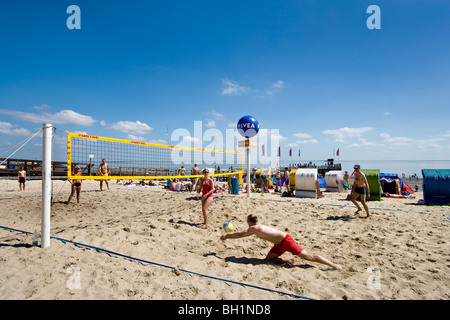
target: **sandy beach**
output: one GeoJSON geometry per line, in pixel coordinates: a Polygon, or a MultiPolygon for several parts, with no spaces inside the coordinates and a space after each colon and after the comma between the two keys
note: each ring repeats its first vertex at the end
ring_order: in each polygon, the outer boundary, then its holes
{"type": "MultiPolygon", "coordinates": [[[[231,300],[297,300],[292,296],[227,282],[165,267],[168,266],[201,274],[314,299],[351,300],[413,299],[422,300],[450,299],[450,207],[417,205],[422,193],[415,193],[414,197],[403,199],[389,198],[368,203],[372,213],[369,219],[354,215],[355,208],[351,202],[345,200],[346,194],[325,192],[322,199],[281,198],[279,194],[252,194],[251,200],[245,195],[216,194],[209,210],[210,226],[205,230],[200,228],[202,222],[201,203],[193,193],[167,191],[161,188],[137,186],[129,187],[110,182],[110,190],[100,192],[98,181],[84,181],[80,204],[73,197],[71,205],[65,205],[70,191],[70,183],[56,180],[53,184],[53,192],[58,194],[52,207],[51,236],[97,247],[161,265],[142,263],[52,239],[49,248],[32,247],[32,235],[0,229],[0,299],[152,299],[175,300],[183,299],[202,300],[220,299],[231,300]],[[326,266],[296,258],[296,267],[281,266],[262,260],[273,245],[254,236],[235,240],[220,241],[223,223],[231,220],[237,232],[247,229],[246,218],[249,213],[258,214],[260,222],[288,232],[305,250],[319,254],[343,266],[343,270],[332,270],[326,266]]],[[[20,192],[17,180],[0,180],[0,225],[29,232],[41,229],[41,181],[28,181],[25,192],[20,192]]]]}

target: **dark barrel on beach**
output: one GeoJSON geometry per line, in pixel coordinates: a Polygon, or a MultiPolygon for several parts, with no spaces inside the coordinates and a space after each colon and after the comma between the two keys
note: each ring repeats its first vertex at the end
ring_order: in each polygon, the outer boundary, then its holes
{"type": "Polygon", "coordinates": [[[423,191],[424,201],[429,203],[444,204],[450,203],[450,169],[422,169],[423,183],[423,191]]]}

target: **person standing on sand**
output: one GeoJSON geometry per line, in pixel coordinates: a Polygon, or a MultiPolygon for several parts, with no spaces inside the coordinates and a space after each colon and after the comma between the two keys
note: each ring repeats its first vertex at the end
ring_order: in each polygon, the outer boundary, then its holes
{"type": "Polygon", "coordinates": [[[357,209],[355,215],[359,213],[362,209],[357,202],[356,199],[360,196],[361,203],[366,211],[366,217],[370,217],[369,209],[366,203],[366,199],[370,198],[370,190],[368,182],[366,177],[364,173],[360,172],[360,168],[359,164],[354,166],[355,174],[354,181],[352,189],[351,201],[356,205],[357,209]]]}
{"type": "MultiPolygon", "coordinates": [[[[192,170],[192,175],[199,175],[201,174],[200,170],[197,165],[198,164],[195,164],[193,169],[192,170]]],[[[193,181],[193,185],[191,191],[192,193],[192,189],[196,189],[197,187],[198,182],[199,178],[194,178],[193,181]]]]}
{"type": "MultiPolygon", "coordinates": [[[[101,176],[108,176],[110,173],[110,169],[108,164],[107,164],[105,159],[103,157],[102,162],[99,167],[99,172],[101,176]]],[[[102,192],[103,181],[104,180],[100,180],[100,189],[102,192]]],[[[107,187],[109,191],[109,184],[107,180],[105,180],[107,187]]]]}
{"type": "Polygon", "coordinates": [[[19,187],[20,187],[20,191],[25,191],[26,175],[26,171],[21,167],[19,167],[18,177],[19,187]]]}
{"type": "Polygon", "coordinates": [[[347,171],[345,171],[344,178],[344,182],[345,182],[347,186],[346,189],[348,189],[349,183],[349,175],[347,171]]]}
{"type": "MultiPolygon", "coordinates": [[[[72,181],[69,180],[69,181],[72,185],[71,192],[71,194],[68,199],[67,204],[68,205],[69,205],[72,198],[76,191],[77,195],[77,203],[79,203],[80,196],[81,190],[81,186],[82,180],[78,179],[76,179],[72,181]]],[[[81,169],[79,166],[75,166],[73,176],[81,176],[81,169]]]]}
{"type": "Polygon", "coordinates": [[[204,216],[204,223],[202,226],[203,229],[207,228],[208,222],[208,209],[211,204],[213,200],[214,187],[214,183],[212,179],[208,176],[209,172],[209,171],[207,168],[203,169],[204,177],[200,178],[199,184],[199,188],[197,190],[198,195],[202,191],[202,199],[201,199],[203,218],[204,216]]]}
{"type": "Polygon", "coordinates": [[[319,255],[308,252],[295,243],[295,242],[289,234],[269,226],[264,225],[259,223],[256,215],[250,214],[247,218],[247,223],[249,227],[247,231],[230,233],[222,235],[220,239],[222,240],[231,239],[236,239],[255,235],[260,238],[274,243],[274,245],[265,258],[266,260],[277,263],[287,263],[294,266],[295,259],[284,259],[279,257],[287,251],[299,257],[308,261],[316,262],[330,266],[334,269],[341,270],[342,266],[334,263],[319,255]]]}
{"type": "Polygon", "coordinates": [[[285,181],[286,192],[290,194],[291,190],[290,189],[290,172],[288,168],[289,167],[285,167],[284,173],[285,181]]]}

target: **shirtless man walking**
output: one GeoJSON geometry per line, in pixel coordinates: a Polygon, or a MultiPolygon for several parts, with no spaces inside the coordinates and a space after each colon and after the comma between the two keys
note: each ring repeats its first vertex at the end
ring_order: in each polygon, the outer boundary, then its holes
{"type": "Polygon", "coordinates": [[[19,185],[20,189],[20,191],[25,191],[26,177],[26,171],[21,167],[19,167],[18,178],[19,185]]]}
{"type": "MultiPolygon", "coordinates": [[[[201,175],[200,169],[198,168],[197,164],[195,164],[193,169],[192,170],[192,175],[201,175]]],[[[192,189],[196,190],[197,186],[197,185],[199,178],[194,178],[193,181],[193,185],[191,189],[191,193],[193,191],[192,189]]]]}
{"type": "Polygon", "coordinates": [[[351,200],[356,206],[358,210],[354,213],[357,214],[362,210],[358,203],[357,203],[356,199],[360,196],[361,203],[366,211],[366,216],[369,217],[369,209],[366,203],[366,198],[370,198],[370,190],[368,182],[366,177],[364,173],[360,172],[360,166],[355,164],[354,168],[355,172],[354,181],[352,188],[352,193],[351,200]]]}
{"type": "MultiPolygon", "coordinates": [[[[107,164],[105,159],[103,157],[102,162],[99,167],[99,174],[102,176],[108,176],[110,173],[110,169],[108,164],[107,164]]],[[[104,180],[100,180],[100,189],[102,192],[103,181],[104,180]]],[[[107,187],[109,191],[109,184],[107,180],[105,180],[107,187]]]]}
{"type": "Polygon", "coordinates": [[[271,227],[259,223],[256,215],[251,214],[247,218],[247,222],[249,226],[248,231],[229,233],[221,236],[221,240],[242,238],[248,236],[255,235],[260,238],[274,243],[274,245],[265,258],[265,260],[281,264],[286,262],[293,265],[295,261],[295,258],[291,259],[284,259],[279,257],[287,251],[303,259],[327,265],[337,270],[341,270],[342,266],[334,263],[319,255],[308,252],[295,243],[295,242],[289,234],[271,227]]]}

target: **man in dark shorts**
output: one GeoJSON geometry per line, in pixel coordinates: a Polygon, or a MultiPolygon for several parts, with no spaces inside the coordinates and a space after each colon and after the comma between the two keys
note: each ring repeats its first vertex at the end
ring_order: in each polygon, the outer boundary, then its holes
{"type": "Polygon", "coordinates": [[[26,171],[21,167],[19,167],[18,177],[19,187],[20,187],[20,191],[25,191],[26,175],[26,171]]]}
{"type": "Polygon", "coordinates": [[[249,226],[248,231],[229,233],[221,236],[221,240],[231,239],[235,239],[249,236],[253,234],[260,238],[274,243],[274,245],[265,258],[266,260],[277,263],[288,263],[294,266],[295,259],[284,259],[279,257],[287,251],[303,259],[324,264],[339,270],[343,268],[340,265],[333,263],[320,255],[309,253],[298,245],[295,242],[289,234],[269,226],[264,225],[259,223],[256,215],[251,214],[247,218],[247,222],[249,226]]]}
{"type": "Polygon", "coordinates": [[[354,168],[355,172],[354,181],[352,188],[351,200],[356,206],[358,210],[354,213],[357,214],[362,210],[358,203],[357,203],[356,199],[360,196],[361,203],[366,211],[366,216],[369,217],[369,209],[366,203],[366,199],[370,197],[370,190],[368,182],[366,177],[364,173],[360,172],[360,166],[355,164],[354,168]]]}

